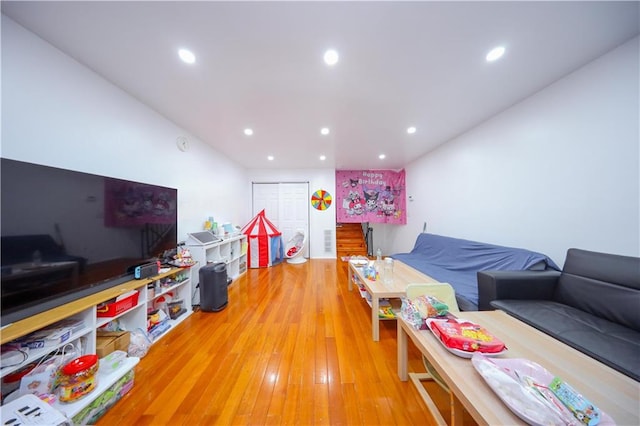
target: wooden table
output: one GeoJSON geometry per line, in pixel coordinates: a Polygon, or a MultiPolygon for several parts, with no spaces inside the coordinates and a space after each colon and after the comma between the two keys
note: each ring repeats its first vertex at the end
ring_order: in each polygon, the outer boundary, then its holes
{"type": "Polygon", "coordinates": [[[436,283],[436,280],[418,271],[398,260],[394,260],[393,278],[391,283],[385,283],[381,278],[375,281],[364,278],[363,267],[357,265],[350,261],[349,264],[349,280],[348,287],[351,292],[355,278],[363,284],[367,291],[371,296],[371,301],[372,333],[374,341],[379,341],[379,315],[380,299],[385,298],[399,298],[405,296],[407,285],[413,283],[436,283]]]}
{"type": "MultiPolygon", "coordinates": [[[[550,372],[561,377],[612,418],[619,425],[640,425],[640,383],[622,374],[501,311],[485,311],[481,312],[461,312],[459,317],[482,325],[506,344],[508,351],[503,357],[528,359],[539,364],[550,372]]],[[[472,365],[470,360],[453,355],[444,348],[430,331],[416,330],[399,316],[398,321],[398,375],[403,382],[408,379],[408,356],[407,347],[409,338],[429,361],[451,390],[452,408],[452,425],[462,424],[461,408],[465,408],[478,424],[501,425],[526,424],[502,402],[472,365]]],[[[444,421],[438,412],[433,415],[441,425],[444,421]]]]}

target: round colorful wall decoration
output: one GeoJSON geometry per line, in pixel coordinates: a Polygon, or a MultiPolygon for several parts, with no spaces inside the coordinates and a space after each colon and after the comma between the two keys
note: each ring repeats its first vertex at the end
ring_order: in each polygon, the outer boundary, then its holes
{"type": "Polygon", "coordinates": [[[311,198],[311,203],[314,208],[320,210],[324,210],[328,209],[332,202],[332,197],[327,191],[320,189],[313,194],[311,198]]]}

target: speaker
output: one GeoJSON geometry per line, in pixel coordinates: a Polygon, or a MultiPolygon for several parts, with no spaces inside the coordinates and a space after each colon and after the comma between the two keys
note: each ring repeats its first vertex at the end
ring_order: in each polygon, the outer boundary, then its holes
{"type": "Polygon", "coordinates": [[[200,301],[200,310],[207,312],[215,312],[220,311],[226,307],[228,303],[228,289],[226,264],[220,261],[219,263],[209,264],[200,268],[199,273],[200,301]]]}

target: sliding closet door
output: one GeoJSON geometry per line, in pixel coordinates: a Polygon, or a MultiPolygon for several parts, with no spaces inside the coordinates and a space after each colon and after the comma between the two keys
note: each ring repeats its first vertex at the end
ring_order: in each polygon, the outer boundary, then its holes
{"type": "Polygon", "coordinates": [[[253,182],[253,212],[254,216],[264,208],[266,216],[283,233],[283,242],[286,244],[289,239],[293,236],[298,229],[303,229],[307,236],[307,242],[304,249],[304,256],[309,258],[309,190],[308,182],[280,183],[259,183],[253,182]]]}
{"type": "Polygon", "coordinates": [[[254,216],[264,208],[267,218],[276,224],[279,218],[279,212],[280,184],[276,183],[257,183],[253,182],[253,191],[252,212],[254,216]]]}

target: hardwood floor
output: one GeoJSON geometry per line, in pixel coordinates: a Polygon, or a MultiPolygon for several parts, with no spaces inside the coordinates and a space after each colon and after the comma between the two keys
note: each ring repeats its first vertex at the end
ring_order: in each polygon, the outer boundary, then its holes
{"type": "MultiPolygon", "coordinates": [[[[339,260],[314,260],[298,265],[284,263],[270,268],[251,269],[229,286],[229,306],[219,313],[196,312],[151,348],[136,368],[135,385],[131,391],[99,420],[98,425],[264,425],[268,424],[423,425],[433,424],[432,417],[412,384],[399,381],[396,371],[396,321],[384,321],[381,326],[379,343],[371,340],[370,308],[356,291],[347,290],[347,263],[339,260]]],[[[448,396],[435,385],[428,387],[447,417],[448,396]]],[[[410,371],[424,371],[418,351],[410,344],[410,371]]]]}

